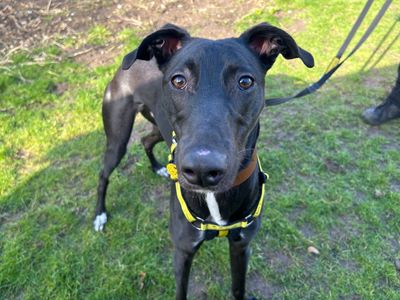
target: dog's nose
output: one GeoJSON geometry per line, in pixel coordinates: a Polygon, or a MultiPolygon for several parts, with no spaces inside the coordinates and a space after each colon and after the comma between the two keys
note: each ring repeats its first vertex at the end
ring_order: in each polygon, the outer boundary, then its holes
{"type": "Polygon", "coordinates": [[[225,154],[220,153],[216,151],[212,151],[205,149],[198,149],[200,150],[191,151],[184,155],[182,161],[182,165],[181,170],[184,177],[189,183],[203,187],[209,187],[217,185],[225,175],[227,168],[227,158],[225,154]]]}

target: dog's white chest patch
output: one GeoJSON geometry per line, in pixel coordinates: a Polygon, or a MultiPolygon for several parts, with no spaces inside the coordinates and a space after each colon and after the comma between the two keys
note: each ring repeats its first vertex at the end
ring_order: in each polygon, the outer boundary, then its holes
{"type": "Polygon", "coordinates": [[[210,214],[213,220],[213,221],[219,225],[226,225],[227,222],[226,221],[222,219],[222,217],[220,213],[219,207],[215,197],[214,193],[210,192],[207,192],[206,195],[205,200],[207,204],[210,214]]]}

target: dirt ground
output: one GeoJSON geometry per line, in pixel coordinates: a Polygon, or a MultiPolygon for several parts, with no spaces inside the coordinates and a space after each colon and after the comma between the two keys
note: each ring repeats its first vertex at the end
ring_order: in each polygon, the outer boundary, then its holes
{"type": "MultiPolygon", "coordinates": [[[[14,0],[2,0],[0,4],[0,60],[5,64],[11,54],[20,49],[28,50],[39,45],[54,43],[57,37],[78,35],[98,24],[102,24],[112,32],[112,36],[123,28],[128,27],[133,27],[140,33],[145,34],[167,22],[173,23],[187,28],[193,35],[214,38],[233,36],[233,23],[261,5],[255,0],[242,1],[208,0],[187,0],[183,1],[173,0],[152,1],[116,0],[85,0],[81,1],[51,0],[18,1],[14,0]]],[[[85,63],[85,48],[74,49],[74,55],[85,63]]],[[[106,63],[108,59],[103,59],[102,63],[106,63]]]]}

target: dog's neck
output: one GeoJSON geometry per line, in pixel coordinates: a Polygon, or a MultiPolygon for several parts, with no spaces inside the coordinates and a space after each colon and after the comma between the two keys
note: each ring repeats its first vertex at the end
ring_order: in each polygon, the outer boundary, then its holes
{"type": "Polygon", "coordinates": [[[250,134],[247,140],[245,149],[245,153],[244,157],[241,162],[239,171],[243,169],[248,165],[252,158],[254,150],[256,149],[256,145],[259,134],[260,126],[258,122],[257,124],[250,134]]]}

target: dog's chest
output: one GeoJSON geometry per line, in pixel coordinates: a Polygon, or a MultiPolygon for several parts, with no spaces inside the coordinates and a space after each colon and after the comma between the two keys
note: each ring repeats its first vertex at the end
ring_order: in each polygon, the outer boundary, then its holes
{"type": "Polygon", "coordinates": [[[209,192],[208,191],[205,195],[205,201],[207,205],[211,217],[213,222],[217,223],[219,225],[226,225],[227,223],[227,221],[223,219],[221,215],[219,206],[214,194],[215,193],[209,192]]]}

